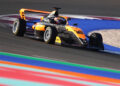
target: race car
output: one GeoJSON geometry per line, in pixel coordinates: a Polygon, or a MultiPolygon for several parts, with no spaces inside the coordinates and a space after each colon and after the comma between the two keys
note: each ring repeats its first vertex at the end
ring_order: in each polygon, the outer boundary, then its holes
{"type": "Polygon", "coordinates": [[[81,28],[77,27],[77,24],[71,25],[69,25],[69,21],[72,19],[70,17],[62,16],[59,15],[59,9],[61,8],[55,7],[54,6],[54,10],[51,12],[38,10],[28,9],[23,9],[25,8],[20,9],[20,18],[16,19],[13,24],[12,31],[15,36],[24,36],[24,34],[32,36],[36,39],[42,40],[46,43],[50,44],[67,45],[83,47],[96,47],[101,48],[102,42],[102,35],[99,33],[93,33],[89,36],[85,35],[81,28]],[[35,13],[41,13],[39,14],[41,17],[37,19],[27,19],[27,15],[26,12],[35,13]]]}

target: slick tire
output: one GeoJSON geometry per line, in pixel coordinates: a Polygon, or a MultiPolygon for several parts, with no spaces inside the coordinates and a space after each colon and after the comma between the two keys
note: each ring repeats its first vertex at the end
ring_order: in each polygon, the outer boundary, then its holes
{"type": "Polygon", "coordinates": [[[13,24],[12,31],[12,33],[16,36],[24,36],[24,34],[26,30],[26,21],[22,19],[18,18],[20,19],[16,19],[13,24]]]}
{"type": "Polygon", "coordinates": [[[101,34],[99,33],[92,33],[90,36],[90,42],[89,40],[90,46],[94,46],[99,48],[103,48],[103,39],[101,34]]]}
{"type": "Polygon", "coordinates": [[[44,33],[44,35],[43,39],[45,43],[50,44],[54,44],[55,42],[55,40],[57,35],[57,31],[55,27],[47,27],[44,33]]]}

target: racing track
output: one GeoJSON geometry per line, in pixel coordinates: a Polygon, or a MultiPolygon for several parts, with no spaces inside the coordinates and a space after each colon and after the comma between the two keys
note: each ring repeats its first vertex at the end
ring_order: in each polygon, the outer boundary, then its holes
{"type": "MultiPolygon", "coordinates": [[[[53,45],[46,44],[42,42],[26,37],[22,38],[23,37],[15,37],[11,32],[10,27],[9,27],[5,24],[0,24],[0,52],[6,52],[18,54],[34,56],[39,58],[40,57],[44,58],[53,59],[57,60],[70,62],[87,65],[102,67],[117,69],[120,69],[120,55],[111,54],[107,53],[99,52],[90,50],[82,49],[78,49],[74,48],[64,47],[53,45]]],[[[117,0],[113,0],[114,2],[113,4],[112,0],[110,3],[110,0],[104,0],[104,2],[103,4],[103,0],[100,0],[96,2],[96,0],[92,0],[90,3],[89,0],[69,0],[69,4],[67,1],[63,0],[40,0],[34,0],[36,1],[30,0],[6,0],[2,1],[2,0],[0,2],[0,13],[1,15],[6,14],[11,14],[18,13],[18,10],[21,8],[28,8],[46,10],[50,10],[48,9],[54,6],[58,6],[63,8],[62,11],[62,13],[68,13],[73,14],[71,13],[77,14],[81,14],[100,15],[119,16],[120,12],[119,10],[120,0],[118,3],[117,0]],[[69,6],[72,5],[74,6],[69,6]],[[109,5],[108,3],[109,1],[109,5]],[[10,7],[7,7],[8,6],[10,7]]]]}

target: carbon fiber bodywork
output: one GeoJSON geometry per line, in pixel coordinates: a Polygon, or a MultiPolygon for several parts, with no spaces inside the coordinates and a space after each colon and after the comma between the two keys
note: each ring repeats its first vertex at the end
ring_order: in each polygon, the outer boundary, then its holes
{"type": "MultiPolygon", "coordinates": [[[[96,47],[100,48],[102,44],[102,37],[101,34],[99,34],[95,33],[90,36],[89,37],[85,35],[81,28],[77,27],[77,24],[75,23],[72,25],[70,25],[68,21],[71,21],[71,18],[66,17],[62,16],[60,16],[59,17],[60,17],[65,20],[63,23],[56,23],[53,21],[54,19],[55,18],[59,16],[57,14],[57,16],[54,16],[56,13],[58,13],[58,10],[55,10],[51,12],[37,10],[27,9],[21,9],[20,12],[20,20],[22,20],[26,21],[26,30],[25,34],[30,35],[28,36],[33,36],[34,38],[44,40],[45,42],[45,38],[48,38],[50,39],[46,43],[52,43],[52,44],[56,43],[60,45],[69,45],[81,47],[86,47],[84,48],[91,47],[96,47]],[[41,16],[40,19],[27,19],[27,18],[24,12],[26,11],[36,13],[42,13],[38,16],[41,16]],[[52,41],[49,42],[49,41],[50,40],[52,41]],[[48,17],[51,16],[52,16],[52,17],[48,17]],[[55,17],[53,18],[53,16],[55,17]],[[49,34],[50,36],[48,36],[49,34]],[[101,44],[99,44],[100,42],[101,44]],[[50,38],[49,37],[52,37],[50,38]]],[[[18,29],[20,29],[19,27],[18,29]]]]}

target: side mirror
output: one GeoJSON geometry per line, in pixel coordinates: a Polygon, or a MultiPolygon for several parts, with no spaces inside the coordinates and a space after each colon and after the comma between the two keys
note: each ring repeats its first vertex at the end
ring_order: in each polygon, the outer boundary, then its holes
{"type": "Polygon", "coordinates": [[[72,19],[70,18],[67,19],[68,21],[72,19]]]}
{"type": "Polygon", "coordinates": [[[76,23],[72,24],[75,26],[78,26],[78,24],[76,23]]]}

